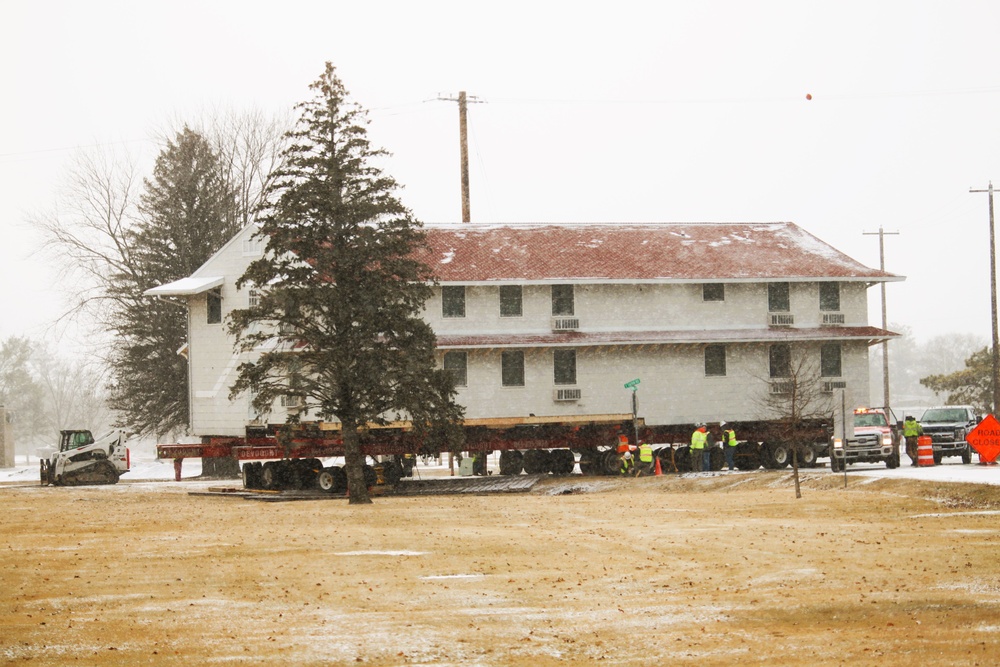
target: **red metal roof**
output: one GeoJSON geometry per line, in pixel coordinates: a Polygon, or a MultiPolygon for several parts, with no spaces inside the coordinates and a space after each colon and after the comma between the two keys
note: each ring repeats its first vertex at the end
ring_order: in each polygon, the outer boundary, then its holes
{"type": "Polygon", "coordinates": [[[477,334],[437,335],[437,349],[469,349],[473,348],[591,346],[667,344],[693,344],[759,342],[768,343],[813,341],[866,340],[871,344],[897,337],[895,333],[875,327],[859,327],[792,328],[778,327],[756,329],[636,331],[511,334],[498,333],[488,334],[477,334]]]}
{"type": "Polygon", "coordinates": [[[552,224],[481,225],[472,223],[426,227],[431,254],[419,258],[431,266],[441,282],[548,281],[723,281],[819,279],[884,281],[903,279],[892,274],[868,268],[790,222],[768,223],[641,223],[556,225],[552,224]]]}

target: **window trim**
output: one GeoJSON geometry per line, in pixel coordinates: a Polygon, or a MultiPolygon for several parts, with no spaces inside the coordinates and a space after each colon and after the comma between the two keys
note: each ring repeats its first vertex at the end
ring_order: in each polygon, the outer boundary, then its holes
{"type": "Polygon", "coordinates": [[[447,319],[461,319],[466,317],[466,289],[464,285],[445,285],[441,287],[442,314],[442,318],[447,319]],[[460,289],[461,293],[461,314],[458,314],[458,309],[454,307],[457,303],[450,303],[454,309],[454,313],[450,312],[448,307],[450,299],[445,296],[446,292],[452,294],[451,299],[456,299],[460,289]]]}
{"type": "Polygon", "coordinates": [[[834,281],[830,282],[819,282],[819,310],[825,312],[837,312],[841,310],[841,296],[840,283],[834,281]],[[824,290],[831,288],[835,289],[835,305],[831,307],[824,303],[824,290]]]}
{"type": "Polygon", "coordinates": [[[702,286],[703,296],[703,302],[725,302],[725,283],[703,283],[702,286]],[[717,287],[720,293],[717,298],[708,294],[709,290],[717,287]]]}
{"type": "MultiPolygon", "coordinates": [[[[820,353],[820,376],[824,378],[839,378],[843,377],[843,348],[841,344],[837,343],[826,343],[821,346],[820,353]],[[828,362],[827,355],[828,351],[836,349],[836,374],[826,374],[828,362]]],[[[833,360],[829,360],[831,364],[833,360]]]]}
{"type": "Polygon", "coordinates": [[[449,371],[454,379],[454,383],[456,387],[468,387],[468,352],[461,350],[449,350],[444,353],[442,361],[442,366],[445,371],[449,371]],[[460,368],[456,367],[449,367],[449,359],[453,360],[458,358],[462,359],[460,368]]]}
{"type": "MultiPolygon", "coordinates": [[[[520,285],[501,285],[498,290],[499,304],[499,316],[502,318],[512,318],[523,317],[523,287],[520,285]],[[509,291],[517,289],[517,310],[516,314],[505,314],[504,309],[505,300],[504,295],[505,290],[509,291]]],[[[510,302],[509,296],[506,303],[510,302]]]]}
{"type": "Polygon", "coordinates": [[[210,325],[221,324],[223,319],[223,299],[220,290],[210,290],[206,295],[206,323],[210,325]]]}
{"type": "Polygon", "coordinates": [[[772,282],[768,284],[768,312],[783,313],[790,312],[790,284],[787,282],[772,282]],[[784,294],[775,294],[775,291],[778,290],[779,286],[783,286],[784,294]],[[778,303],[775,308],[776,303],[779,299],[779,297],[783,297],[784,304],[778,303]]]}
{"type": "Polygon", "coordinates": [[[553,381],[556,386],[573,386],[577,384],[577,358],[576,349],[572,348],[558,348],[553,350],[553,381]],[[560,378],[560,366],[567,370],[565,377],[560,378]],[[566,357],[562,364],[560,364],[559,357],[566,357]]]}
{"type": "MultiPolygon", "coordinates": [[[[727,377],[727,346],[724,344],[707,344],[704,349],[704,365],[705,377],[727,377]],[[710,350],[714,353],[721,350],[721,372],[710,372],[710,350]]],[[[720,359],[711,360],[718,363],[720,359]]]]}
{"type": "Polygon", "coordinates": [[[520,350],[501,350],[501,386],[506,387],[525,387],[525,359],[524,351],[520,350]],[[508,379],[518,380],[517,376],[513,378],[508,377],[512,374],[519,375],[519,382],[508,382],[508,379]],[[512,361],[516,359],[515,366],[509,366],[508,358],[512,361]]]}
{"type": "Polygon", "coordinates": [[[551,286],[551,313],[553,317],[571,317],[575,316],[575,290],[573,284],[555,284],[551,286]],[[565,303],[567,294],[565,293],[557,297],[557,290],[563,291],[568,290],[568,312],[562,312],[562,308],[567,304],[565,303]],[[558,303],[560,307],[559,312],[557,312],[557,299],[561,303],[558,303]]]}
{"type": "Polygon", "coordinates": [[[776,343],[770,345],[768,349],[769,375],[769,379],[786,379],[792,377],[791,368],[792,364],[791,353],[791,346],[786,343],[776,343]],[[776,359],[776,352],[779,350],[784,350],[786,354],[786,359],[776,359]],[[781,365],[786,365],[786,369],[778,368],[776,374],[776,361],[781,362],[785,362],[781,365]],[[785,369],[784,375],[780,372],[785,369]]]}

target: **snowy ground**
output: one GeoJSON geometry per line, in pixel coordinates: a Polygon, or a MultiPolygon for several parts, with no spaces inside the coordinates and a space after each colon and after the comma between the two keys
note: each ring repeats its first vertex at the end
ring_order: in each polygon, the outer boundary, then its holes
{"type": "MultiPolygon", "coordinates": [[[[943,465],[927,467],[910,467],[908,458],[904,454],[902,467],[889,471],[883,464],[856,464],[848,467],[847,477],[881,477],[905,479],[916,479],[939,482],[959,482],[979,484],[1000,485],[1000,466],[973,464],[963,465],[958,457],[944,459],[943,465]]],[[[175,477],[173,462],[169,460],[158,460],[151,454],[133,453],[130,472],[122,477],[122,482],[159,481],[172,482],[175,477]]],[[[39,465],[36,457],[27,457],[17,456],[18,465],[12,468],[0,468],[0,484],[34,482],[39,480],[39,465]]],[[[432,460],[429,464],[418,463],[414,478],[448,476],[451,472],[446,462],[439,464],[432,460]]],[[[201,459],[185,459],[182,468],[182,480],[190,480],[201,476],[201,459]]],[[[489,467],[496,474],[498,463],[496,455],[490,457],[489,467]]],[[[454,475],[460,474],[456,463],[454,475]]],[[[816,469],[830,471],[825,463],[823,468],[816,469]]],[[[331,460],[328,464],[343,463],[331,460]]]]}

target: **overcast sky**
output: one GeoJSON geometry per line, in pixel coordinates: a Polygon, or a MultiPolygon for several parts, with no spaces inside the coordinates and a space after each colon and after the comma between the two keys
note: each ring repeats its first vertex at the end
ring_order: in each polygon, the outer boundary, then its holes
{"type": "MultiPolygon", "coordinates": [[[[870,267],[879,266],[878,228],[899,234],[886,237],[886,269],[908,279],[888,286],[888,320],[908,326],[919,340],[950,333],[971,333],[990,340],[988,196],[968,192],[1000,177],[1000,3],[994,1],[734,2],[411,2],[107,1],[0,0],[0,83],[3,93],[0,109],[0,335],[54,336],[53,321],[67,308],[54,272],[35,255],[38,242],[26,219],[31,212],[52,209],[75,153],[96,146],[131,152],[147,174],[160,147],[153,138],[175,118],[201,120],[217,110],[282,112],[311,97],[308,86],[331,60],[355,101],[370,110],[371,141],[394,154],[384,168],[403,185],[402,199],[425,223],[460,221],[457,103],[437,100],[464,90],[484,103],[469,105],[472,219],[476,222],[714,222],[791,221],[870,267]]],[[[870,322],[881,324],[879,289],[870,289],[870,322]]]]}

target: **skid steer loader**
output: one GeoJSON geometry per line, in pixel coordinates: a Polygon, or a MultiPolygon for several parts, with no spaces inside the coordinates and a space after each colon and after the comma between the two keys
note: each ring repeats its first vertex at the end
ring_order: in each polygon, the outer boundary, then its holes
{"type": "Polygon", "coordinates": [[[59,449],[51,458],[40,460],[40,479],[42,485],[67,485],[114,484],[118,482],[120,475],[130,471],[130,455],[126,445],[127,435],[123,430],[115,429],[95,440],[90,430],[61,430],[59,449]]]}

